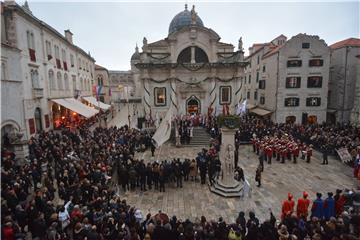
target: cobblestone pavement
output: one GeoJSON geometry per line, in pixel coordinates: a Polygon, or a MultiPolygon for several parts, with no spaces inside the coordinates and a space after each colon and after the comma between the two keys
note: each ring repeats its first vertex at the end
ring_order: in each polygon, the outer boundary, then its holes
{"type": "MultiPolygon", "coordinates": [[[[153,214],[160,210],[166,213],[170,216],[174,215],[184,220],[188,218],[193,220],[196,217],[205,216],[209,219],[217,219],[221,216],[227,221],[234,221],[239,211],[245,211],[247,215],[250,210],[254,211],[261,221],[269,218],[269,207],[278,218],[281,210],[281,202],[287,197],[287,193],[290,192],[294,195],[295,199],[301,197],[303,191],[307,191],[310,195],[310,199],[313,200],[316,192],[322,192],[324,196],[328,191],[335,191],[336,188],[354,188],[356,183],[352,176],[352,169],[335,159],[329,158],[329,165],[321,165],[321,158],[320,154],[316,152],[310,164],[302,160],[298,160],[298,165],[287,161],[285,165],[273,160],[272,166],[265,163],[265,169],[262,175],[262,185],[259,189],[254,181],[255,171],[258,164],[258,156],[252,152],[252,147],[248,145],[240,146],[239,165],[243,168],[252,188],[252,196],[243,200],[235,198],[224,198],[210,192],[207,185],[202,185],[198,182],[183,182],[183,188],[176,188],[176,185],[166,184],[166,193],[161,193],[153,189],[142,193],[139,189],[133,191],[124,193],[119,189],[120,196],[126,199],[129,204],[141,209],[144,215],[150,211],[153,214]]],[[[164,160],[169,160],[173,158],[194,158],[202,147],[185,147],[177,148],[169,144],[165,144],[155,152],[155,157],[151,157],[150,151],[135,154],[137,158],[147,161],[164,160]]]]}

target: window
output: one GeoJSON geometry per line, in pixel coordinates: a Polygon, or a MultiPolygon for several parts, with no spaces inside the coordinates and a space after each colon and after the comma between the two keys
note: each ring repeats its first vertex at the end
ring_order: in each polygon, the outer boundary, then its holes
{"type": "Polygon", "coordinates": [[[267,66],[263,65],[262,70],[262,72],[265,72],[266,71],[266,67],[267,66]]]}
{"type": "Polygon", "coordinates": [[[70,87],[69,86],[69,81],[68,76],[65,72],[64,77],[64,81],[66,91],[67,89],[68,91],[70,87]]]}
{"type": "Polygon", "coordinates": [[[7,80],[7,71],[6,64],[5,62],[1,62],[1,80],[7,80]]]}
{"type": "Polygon", "coordinates": [[[249,85],[251,82],[251,75],[249,75],[249,85]]]}
{"type": "Polygon", "coordinates": [[[59,47],[56,45],[54,47],[55,51],[56,67],[59,69],[61,69],[60,52],[59,47]]]}
{"type": "Polygon", "coordinates": [[[247,76],[245,74],[244,80],[244,84],[246,84],[247,76]]]}
{"type": "Polygon", "coordinates": [[[254,100],[257,100],[258,96],[258,92],[256,90],[254,93],[254,100]]]}
{"type": "Polygon", "coordinates": [[[247,99],[250,99],[250,91],[248,91],[247,94],[247,99]]]}
{"type": "Polygon", "coordinates": [[[59,72],[57,72],[57,82],[58,88],[59,90],[63,90],[63,86],[61,73],[59,72]]]}
{"type": "Polygon", "coordinates": [[[260,56],[258,54],[257,59],[257,64],[259,64],[260,60],[260,56]]]}
{"type": "Polygon", "coordinates": [[[51,42],[50,41],[46,41],[46,47],[47,59],[50,60],[52,59],[52,53],[51,42]]]}
{"type": "Polygon", "coordinates": [[[286,88],[300,88],[301,84],[301,77],[287,77],[286,80],[286,88]]]}
{"type": "Polygon", "coordinates": [[[70,59],[71,67],[74,67],[74,57],[71,53],[70,55],[70,59]]]}
{"type": "Polygon", "coordinates": [[[310,47],[310,43],[302,43],[302,49],[309,49],[310,47]]]}
{"type": "Polygon", "coordinates": [[[313,59],[309,60],[309,66],[312,67],[318,67],[323,66],[323,60],[321,59],[313,59]]]}
{"type": "Polygon", "coordinates": [[[188,47],[182,50],[178,56],[177,61],[179,63],[191,63],[192,58],[193,56],[193,60],[197,63],[202,63],[209,62],[208,57],[204,50],[196,46],[194,47],[188,47]],[[194,54],[194,56],[191,55],[194,54]]]}
{"type": "Polygon", "coordinates": [[[48,75],[50,85],[50,89],[54,90],[55,88],[56,90],[56,85],[54,77],[54,72],[51,70],[49,70],[48,75]]]}
{"type": "Polygon", "coordinates": [[[102,87],[103,83],[103,76],[101,75],[99,75],[97,79],[98,81],[98,85],[100,86],[101,85],[102,87]]]}
{"type": "Polygon", "coordinates": [[[260,96],[260,104],[263,104],[261,105],[265,104],[265,97],[264,96],[260,96]]]}
{"type": "Polygon", "coordinates": [[[35,111],[34,115],[35,117],[35,121],[36,131],[38,134],[41,130],[42,132],[43,127],[42,129],[42,115],[41,110],[40,108],[36,108],[35,111]]]}
{"type": "Polygon", "coordinates": [[[302,65],[302,61],[300,60],[288,60],[287,63],[287,67],[301,67],[302,65]]]}
{"type": "Polygon", "coordinates": [[[38,71],[36,69],[32,69],[30,72],[31,80],[32,84],[32,88],[37,89],[39,89],[40,88],[39,77],[38,71]]]}
{"type": "Polygon", "coordinates": [[[259,80],[259,72],[257,70],[256,77],[256,81],[258,84],[259,80]]]}
{"type": "Polygon", "coordinates": [[[260,80],[259,83],[259,89],[265,89],[265,84],[266,86],[265,81],[266,80],[260,80]]]}
{"type": "Polygon", "coordinates": [[[310,88],[321,88],[322,86],[322,77],[320,76],[311,76],[309,77],[308,78],[307,83],[307,87],[310,88]]]}
{"type": "Polygon", "coordinates": [[[220,104],[230,104],[231,102],[231,87],[229,86],[220,86],[220,104]]]}
{"type": "Polygon", "coordinates": [[[31,61],[36,62],[35,44],[34,40],[34,36],[33,32],[29,31],[27,31],[27,41],[29,53],[30,59],[31,61]]]}
{"type": "Polygon", "coordinates": [[[285,107],[290,107],[299,106],[299,98],[293,97],[289,98],[285,98],[285,107]]]}
{"type": "Polygon", "coordinates": [[[81,64],[81,60],[82,59],[78,58],[78,68],[81,69],[82,69],[81,64]]]}
{"type": "Polygon", "coordinates": [[[76,76],[74,75],[72,75],[72,79],[73,89],[74,92],[77,88],[76,85],[76,76]]]}
{"type": "Polygon", "coordinates": [[[66,57],[66,53],[64,49],[62,49],[62,58],[64,70],[67,71],[68,70],[67,66],[66,57]]]}
{"type": "Polygon", "coordinates": [[[155,87],[154,90],[154,98],[155,106],[166,106],[166,88],[164,87],[155,87]]]}
{"type": "Polygon", "coordinates": [[[306,106],[320,106],[321,104],[321,98],[319,97],[308,97],[310,98],[306,98],[306,106]]]}

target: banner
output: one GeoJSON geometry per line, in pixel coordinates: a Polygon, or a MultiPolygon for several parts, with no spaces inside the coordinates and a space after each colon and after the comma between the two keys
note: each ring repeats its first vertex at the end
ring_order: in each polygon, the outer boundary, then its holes
{"type": "Polygon", "coordinates": [[[154,143],[157,148],[159,147],[169,139],[171,134],[171,127],[172,121],[171,123],[172,117],[172,105],[171,105],[165,116],[162,120],[160,124],[152,138],[152,139],[154,143]]]}
{"type": "Polygon", "coordinates": [[[336,150],[339,156],[343,163],[346,163],[351,161],[352,159],[352,157],[348,151],[347,148],[341,148],[336,150]]]}

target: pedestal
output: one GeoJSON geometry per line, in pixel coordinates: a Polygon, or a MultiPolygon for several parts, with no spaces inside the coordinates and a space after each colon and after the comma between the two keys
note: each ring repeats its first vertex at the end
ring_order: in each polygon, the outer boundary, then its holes
{"type": "Polygon", "coordinates": [[[18,141],[20,142],[13,143],[14,148],[14,152],[16,156],[15,158],[16,164],[17,165],[21,165],[25,164],[25,157],[27,157],[29,156],[28,141],[22,140],[24,141],[18,141]]]}
{"type": "Polygon", "coordinates": [[[220,151],[219,155],[221,163],[221,167],[222,175],[219,180],[215,182],[213,186],[210,186],[210,191],[221,196],[226,197],[244,197],[244,184],[242,181],[238,181],[234,179],[234,151],[235,149],[234,144],[236,129],[231,129],[224,127],[221,128],[222,136],[222,142],[220,151]]]}

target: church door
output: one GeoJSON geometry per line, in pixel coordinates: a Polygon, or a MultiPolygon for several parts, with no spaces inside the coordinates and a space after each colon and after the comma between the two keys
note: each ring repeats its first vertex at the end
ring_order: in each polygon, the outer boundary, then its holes
{"type": "Polygon", "coordinates": [[[186,110],[188,114],[196,114],[200,113],[200,100],[194,96],[191,96],[186,102],[186,110]]]}

